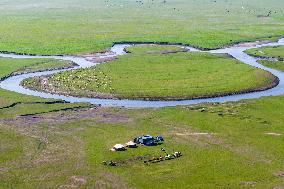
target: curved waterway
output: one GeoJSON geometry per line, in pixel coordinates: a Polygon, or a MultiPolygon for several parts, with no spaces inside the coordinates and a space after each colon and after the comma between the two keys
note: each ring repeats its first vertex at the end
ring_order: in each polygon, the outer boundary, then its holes
{"type": "MultiPolygon", "coordinates": [[[[44,98],[48,98],[59,99],[74,103],[75,102],[86,102],[94,104],[99,104],[103,106],[112,106],[135,107],[161,107],[183,105],[189,105],[203,103],[238,101],[244,99],[252,99],[267,96],[275,96],[284,94],[284,72],[269,68],[257,63],[258,58],[247,55],[244,51],[248,49],[266,46],[275,46],[284,45],[284,37],[277,42],[275,42],[259,45],[253,44],[245,47],[236,45],[231,47],[216,50],[206,51],[210,53],[227,53],[240,61],[251,66],[265,70],[279,78],[279,83],[276,87],[264,91],[247,93],[243,94],[230,95],[222,97],[209,98],[190,100],[157,101],[135,100],[121,99],[123,100],[111,99],[104,99],[80,97],[67,96],[36,91],[24,88],[21,84],[23,80],[31,77],[48,75],[72,69],[38,72],[9,77],[0,83],[0,88],[20,93],[22,94],[36,96],[44,98]]],[[[32,56],[26,55],[4,54],[0,54],[0,57],[19,58],[51,58],[65,60],[69,60],[79,65],[78,67],[72,68],[73,69],[86,68],[96,65],[82,57],[70,56],[32,56]]],[[[120,56],[126,54],[124,48],[132,44],[115,44],[110,50],[114,53],[111,55],[102,55],[102,58],[120,56]]],[[[201,50],[186,46],[180,46],[191,51],[199,51],[201,50]]]]}

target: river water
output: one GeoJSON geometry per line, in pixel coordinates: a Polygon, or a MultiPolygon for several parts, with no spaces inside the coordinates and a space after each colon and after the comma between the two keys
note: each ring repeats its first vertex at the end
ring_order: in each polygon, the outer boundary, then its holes
{"type": "MultiPolygon", "coordinates": [[[[263,91],[243,94],[239,94],[226,96],[222,97],[188,100],[159,101],[133,100],[121,99],[123,100],[111,99],[104,99],[81,97],[77,97],[60,95],[43,92],[36,91],[25,88],[19,84],[24,80],[31,77],[47,75],[69,70],[69,69],[32,73],[9,77],[0,83],[0,88],[20,93],[22,94],[36,96],[44,98],[48,98],[59,99],[74,103],[75,102],[88,102],[94,104],[99,104],[103,106],[119,106],[136,108],[145,107],[161,107],[183,105],[189,105],[210,102],[217,102],[238,101],[244,99],[251,99],[258,98],[266,96],[274,96],[284,94],[284,72],[269,68],[257,63],[258,58],[247,55],[244,51],[248,49],[261,47],[266,46],[275,46],[284,45],[284,37],[277,42],[275,42],[259,45],[253,45],[244,47],[234,46],[226,48],[216,50],[206,51],[212,53],[225,53],[229,54],[238,60],[242,62],[251,66],[265,70],[271,73],[279,78],[279,84],[275,87],[271,89],[263,91]]],[[[71,69],[86,68],[96,65],[94,63],[89,61],[82,57],[70,56],[32,56],[26,55],[4,54],[0,54],[0,57],[19,58],[52,58],[56,59],[69,60],[75,63],[80,66],[71,69]]],[[[127,53],[124,52],[124,48],[132,44],[116,44],[110,50],[115,53],[112,55],[101,55],[107,57],[122,56],[127,53]]],[[[192,47],[184,46],[180,46],[187,49],[190,51],[201,51],[192,47]]]]}

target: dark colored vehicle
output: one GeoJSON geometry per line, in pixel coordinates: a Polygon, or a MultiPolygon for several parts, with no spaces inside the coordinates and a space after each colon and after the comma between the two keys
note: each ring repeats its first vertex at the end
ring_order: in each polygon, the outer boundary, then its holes
{"type": "Polygon", "coordinates": [[[157,136],[155,140],[158,142],[164,142],[164,138],[161,136],[157,136]]]}
{"type": "Polygon", "coordinates": [[[134,139],[134,143],[138,144],[142,144],[147,146],[151,146],[156,144],[158,142],[162,142],[164,141],[163,137],[159,136],[158,135],[155,139],[153,136],[149,135],[143,135],[145,136],[140,136],[134,139]]]}

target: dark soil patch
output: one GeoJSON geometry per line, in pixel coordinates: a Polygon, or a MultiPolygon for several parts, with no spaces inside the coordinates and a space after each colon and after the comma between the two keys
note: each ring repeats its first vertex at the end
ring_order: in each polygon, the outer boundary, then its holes
{"type": "Polygon", "coordinates": [[[57,124],[66,122],[70,121],[74,121],[80,119],[94,119],[95,124],[96,123],[126,123],[132,121],[131,118],[123,114],[118,112],[112,113],[105,113],[104,108],[96,106],[92,106],[91,108],[83,108],[73,109],[63,110],[56,112],[52,112],[34,115],[25,115],[10,119],[5,119],[4,122],[9,123],[13,123],[17,122],[21,123],[22,127],[24,123],[24,125],[28,125],[43,122],[47,122],[50,124],[57,124]]]}
{"type": "Polygon", "coordinates": [[[280,171],[273,173],[273,176],[280,177],[284,177],[284,171],[280,171]]]}

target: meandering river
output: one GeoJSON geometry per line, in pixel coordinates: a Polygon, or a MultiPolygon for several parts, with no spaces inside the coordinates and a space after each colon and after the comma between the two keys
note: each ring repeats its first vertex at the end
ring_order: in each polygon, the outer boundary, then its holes
{"type": "MultiPolygon", "coordinates": [[[[234,46],[216,50],[206,51],[210,53],[227,53],[240,61],[251,66],[265,70],[271,73],[275,76],[279,78],[279,84],[274,88],[263,91],[232,95],[221,97],[190,100],[157,101],[135,100],[130,100],[124,99],[120,100],[114,99],[104,99],[80,97],[67,96],[36,91],[24,88],[21,84],[22,80],[32,77],[48,75],[68,70],[70,69],[66,69],[60,70],[39,72],[19,75],[10,77],[4,80],[0,84],[0,88],[20,93],[22,94],[36,96],[44,98],[48,98],[59,99],[74,103],[75,102],[88,102],[94,104],[99,104],[103,106],[119,106],[136,108],[141,107],[161,107],[183,105],[189,105],[210,102],[217,102],[238,101],[244,99],[252,99],[267,96],[275,96],[284,94],[284,72],[269,68],[257,63],[258,58],[247,55],[244,51],[248,49],[266,46],[275,46],[284,45],[284,37],[277,42],[273,42],[265,44],[259,45],[252,44],[248,46],[234,46]]],[[[50,58],[66,60],[70,60],[79,65],[79,66],[71,69],[87,68],[95,65],[94,63],[89,61],[82,57],[70,56],[31,56],[27,55],[5,54],[0,54],[0,57],[19,58],[50,58]]],[[[104,57],[109,57],[120,56],[125,55],[124,48],[132,44],[116,44],[110,50],[115,54],[111,55],[101,55],[104,57]]],[[[199,51],[201,50],[186,46],[181,46],[191,51],[199,51]]]]}

